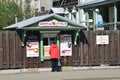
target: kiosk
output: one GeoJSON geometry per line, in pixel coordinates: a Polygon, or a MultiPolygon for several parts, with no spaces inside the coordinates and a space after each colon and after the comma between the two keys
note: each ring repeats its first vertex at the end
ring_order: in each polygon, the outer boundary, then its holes
{"type": "Polygon", "coordinates": [[[56,40],[58,47],[59,45],[60,51],[60,55],[63,56],[72,56],[72,47],[73,45],[77,45],[77,40],[79,33],[80,30],[85,28],[84,26],[80,24],[69,20],[59,15],[52,13],[53,14],[49,14],[41,16],[31,18],[15,24],[9,26],[4,28],[5,29],[10,29],[21,30],[22,32],[22,46],[26,46],[26,57],[39,57],[41,62],[49,59],[49,48],[51,44],[52,40],[56,40]]]}

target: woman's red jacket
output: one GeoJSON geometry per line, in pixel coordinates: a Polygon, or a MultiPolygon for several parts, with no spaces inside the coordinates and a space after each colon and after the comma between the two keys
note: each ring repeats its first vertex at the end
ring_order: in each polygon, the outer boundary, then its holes
{"type": "Polygon", "coordinates": [[[49,51],[50,57],[51,58],[59,58],[60,56],[59,49],[57,45],[56,44],[52,44],[50,47],[49,51]]]}

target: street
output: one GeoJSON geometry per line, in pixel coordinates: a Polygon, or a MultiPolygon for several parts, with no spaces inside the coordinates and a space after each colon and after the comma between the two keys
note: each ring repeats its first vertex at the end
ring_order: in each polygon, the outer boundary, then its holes
{"type": "Polygon", "coordinates": [[[52,72],[48,71],[34,72],[21,73],[5,74],[0,74],[0,80],[120,80],[120,69],[89,69],[85,70],[70,70],[59,72],[52,72]]]}

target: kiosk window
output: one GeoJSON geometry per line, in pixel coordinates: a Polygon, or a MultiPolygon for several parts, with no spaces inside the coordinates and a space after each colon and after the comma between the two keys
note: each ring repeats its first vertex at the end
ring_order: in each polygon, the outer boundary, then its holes
{"type": "Polygon", "coordinates": [[[43,42],[44,46],[46,46],[51,45],[53,40],[55,40],[55,37],[51,37],[49,38],[45,38],[43,39],[44,43],[43,42]]]}
{"type": "Polygon", "coordinates": [[[43,41],[44,41],[44,45],[48,45],[48,38],[44,38],[43,41]]]}
{"type": "Polygon", "coordinates": [[[43,38],[44,36],[43,41],[44,46],[50,46],[51,45],[53,40],[55,40],[57,34],[49,34],[45,33],[47,34],[43,34],[43,38]]]}

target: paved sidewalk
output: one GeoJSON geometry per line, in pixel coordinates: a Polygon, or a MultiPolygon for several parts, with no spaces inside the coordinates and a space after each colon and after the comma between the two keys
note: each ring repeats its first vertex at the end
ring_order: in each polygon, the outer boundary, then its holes
{"type": "MultiPolygon", "coordinates": [[[[4,70],[0,70],[0,74],[9,74],[20,73],[24,73],[37,72],[50,72],[51,70],[51,68],[28,68],[24,69],[12,69],[4,70]]],[[[95,67],[91,66],[93,67],[62,67],[62,70],[65,71],[70,71],[73,70],[71,71],[76,70],[92,70],[105,69],[120,69],[120,66],[93,66],[95,67]]]]}
{"type": "Polygon", "coordinates": [[[1,74],[0,76],[0,80],[120,80],[120,69],[93,69],[95,70],[91,69],[92,70],[86,69],[87,70],[83,69],[85,70],[71,70],[60,72],[47,72],[49,71],[36,72],[24,73],[20,74],[22,73],[16,74],[1,74]]]}
{"type": "Polygon", "coordinates": [[[38,69],[29,69],[13,70],[6,70],[6,74],[5,71],[3,74],[2,72],[3,70],[0,71],[1,75],[0,73],[0,80],[120,80],[120,67],[118,66],[115,66],[111,67],[63,67],[63,71],[61,72],[50,72],[50,68],[38,69]]]}

